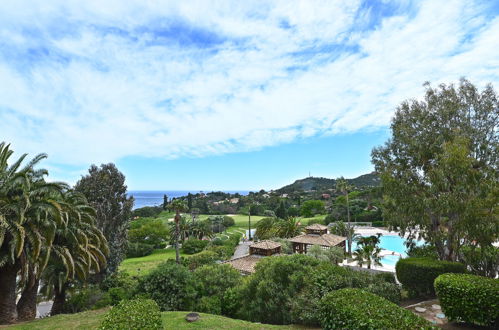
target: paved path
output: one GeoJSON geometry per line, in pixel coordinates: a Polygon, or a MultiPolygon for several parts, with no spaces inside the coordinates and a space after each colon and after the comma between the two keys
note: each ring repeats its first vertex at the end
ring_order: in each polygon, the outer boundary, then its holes
{"type": "Polygon", "coordinates": [[[236,248],[235,252],[232,258],[233,259],[241,257],[246,255],[249,254],[249,246],[254,242],[241,242],[236,248]]]}

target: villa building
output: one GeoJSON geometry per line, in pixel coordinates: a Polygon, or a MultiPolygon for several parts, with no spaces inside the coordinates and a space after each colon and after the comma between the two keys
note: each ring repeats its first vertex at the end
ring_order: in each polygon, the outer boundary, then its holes
{"type": "Polygon", "coordinates": [[[328,227],[323,225],[317,224],[306,226],[305,230],[305,234],[299,235],[288,240],[292,243],[292,246],[294,253],[307,253],[308,247],[314,245],[318,245],[325,249],[328,249],[335,246],[343,248],[345,251],[346,243],[346,237],[339,236],[332,234],[328,234],[328,227]]]}
{"type": "Polygon", "coordinates": [[[249,247],[249,254],[245,256],[223,262],[229,264],[237,270],[244,275],[248,275],[254,273],[256,265],[262,258],[281,254],[281,244],[268,240],[264,240],[253,244],[249,247]]]}

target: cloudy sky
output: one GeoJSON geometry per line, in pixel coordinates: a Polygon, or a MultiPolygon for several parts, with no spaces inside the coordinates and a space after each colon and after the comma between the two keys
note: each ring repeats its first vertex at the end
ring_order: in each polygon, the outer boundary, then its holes
{"type": "Polygon", "coordinates": [[[11,143],[16,152],[49,153],[44,166],[50,170],[51,178],[74,183],[92,163],[115,162],[125,174],[130,189],[271,189],[308,175],[334,177],[341,175],[352,177],[371,171],[370,150],[388,139],[390,119],[397,105],[404,99],[421,97],[425,80],[433,84],[457,82],[463,75],[482,88],[489,81],[497,88],[499,80],[499,6],[498,0],[392,1],[166,1],[126,0],[45,1],[1,0],[0,5],[0,139],[11,143]]]}

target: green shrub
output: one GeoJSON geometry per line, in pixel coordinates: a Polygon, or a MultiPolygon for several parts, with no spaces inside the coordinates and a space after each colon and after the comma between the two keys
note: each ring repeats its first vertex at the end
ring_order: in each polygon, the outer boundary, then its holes
{"type": "Polygon", "coordinates": [[[216,253],[219,260],[226,260],[231,258],[234,253],[235,249],[234,247],[226,245],[219,246],[215,245],[207,247],[205,251],[211,251],[216,253]]]}
{"type": "Polygon", "coordinates": [[[328,214],[324,219],[322,224],[327,225],[334,222],[338,221],[338,219],[335,215],[331,214],[328,214]]]}
{"type": "Polygon", "coordinates": [[[206,240],[202,240],[194,238],[188,238],[182,245],[182,251],[186,254],[193,254],[198,253],[204,250],[208,244],[210,242],[206,240]]]}
{"type": "Polygon", "coordinates": [[[422,258],[427,258],[438,259],[438,255],[435,247],[431,245],[428,245],[424,244],[426,245],[417,246],[415,245],[409,248],[408,253],[407,253],[409,257],[422,258]]]}
{"type": "Polygon", "coordinates": [[[476,247],[472,246],[465,246],[461,247],[460,252],[460,257],[462,261],[466,264],[472,274],[494,278],[498,275],[499,269],[499,248],[491,245],[489,246],[476,247]]]}
{"type": "Polygon", "coordinates": [[[108,300],[103,291],[99,289],[99,287],[95,285],[89,285],[85,287],[75,288],[68,297],[64,305],[64,312],[69,313],[76,313],[88,310],[93,309],[95,304],[99,301],[102,300],[99,305],[104,303],[108,300]]]}
{"type": "Polygon", "coordinates": [[[466,271],[465,265],[457,262],[442,261],[429,258],[408,258],[404,259],[400,259],[395,266],[397,278],[403,286],[409,293],[410,296],[433,296],[435,293],[433,284],[436,278],[440,275],[446,273],[465,273],[466,271]]]}
{"type": "Polygon", "coordinates": [[[192,285],[192,274],[188,271],[186,267],[177,264],[173,261],[166,261],[153,270],[152,272],[140,279],[138,287],[138,292],[145,294],[154,300],[159,306],[162,311],[181,310],[188,310],[191,305],[194,293],[192,285]]]}
{"type": "Polygon", "coordinates": [[[154,250],[154,246],[149,244],[139,243],[128,243],[126,254],[126,257],[129,258],[141,257],[146,256],[152,254],[154,250]]]}
{"type": "Polygon", "coordinates": [[[435,290],[440,301],[443,311],[449,320],[454,321],[462,321],[495,328],[499,325],[499,279],[494,279],[468,274],[442,274],[435,281],[435,290]]]}
{"type": "Polygon", "coordinates": [[[372,221],[372,226],[375,227],[384,227],[385,225],[383,221],[374,221],[373,223],[372,221]]]}
{"type": "Polygon", "coordinates": [[[346,288],[330,292],[321,300],[319,311],[321,326],[325,329],[431,329],[432,327],[429,322],[407,310],[406,310],[383,298],[363,290],[346,288]]]}
{"type": "Polygon", "coordinates": [[[393,273],[389,272],[379,272],[381,273],[376,273],[374,276],[381,281],[387,282],[390,283],[396,283],[395,275],[393,273]]]}
{"type": "Polygon", "coordinates": [[[140,243],[149,244],[156,248],[163,248],[166,244],[169,237],[170,232],[169,228],[162,220],[158,219],[142,219],[137,221],[132,222],[133,225],[128,232],[128,238],[130,242],[135,243],[140,243]]]}
{"type": "Polygon", "coordinates": [[[222,223],[225,228],[227,228],[235,225],[235,219],[229,216],[223,216],[223,221],[222,223]]]}
{"type": "Polygon", "coordinates": [[[218,260],[219,260],[218,254],[216,252],[212,251],[203,251],[195,255],[185,258],[182,261],[183,265],[184,265],[190,269],[188,270],[193,270],[204,265],[213,264],[218,260]]]}
{"type": "Polygon", "coordinates": [[[114,287],[109,289],[108,293],[110,300],[110,304],[115,305],[116,305],[123,300],[131,299],[133,292],[129,291],[122,287],[114,287]]]}
{"type": "Polygon", "coordinates": [[[163,329],[161,315],[158,305],[153,300],[147,299],[137,299],[135,300],[127,300],[120,302],[120,304],[112,308],[106,315],[99,329],[106,330],[139,329],[145,329],[150,330],[163,329]]]}

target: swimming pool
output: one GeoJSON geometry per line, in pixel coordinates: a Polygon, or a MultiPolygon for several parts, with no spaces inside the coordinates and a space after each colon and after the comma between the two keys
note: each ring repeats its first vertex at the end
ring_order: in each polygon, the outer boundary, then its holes
{"type": "MultiPolygon", "coordinates": [[[[401,237],[397,235],[384,235],[380,237],[380,247],[385,250],[393,251],[399,253],[403,258],[407,257],[407,249],[405,245],[406,239],[401,237]]],[[[397,255],[386,255],[381,258],[381,264],[388,266],[395,266],[396,262],[401,258],[397,255]]],[[[352,244],[352,251],[356,251],[357,245],[355,241],[352,244]]],[[[416,242],[417,247],[424,244],[423,240],[416,242]]]]}

